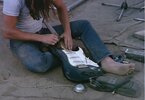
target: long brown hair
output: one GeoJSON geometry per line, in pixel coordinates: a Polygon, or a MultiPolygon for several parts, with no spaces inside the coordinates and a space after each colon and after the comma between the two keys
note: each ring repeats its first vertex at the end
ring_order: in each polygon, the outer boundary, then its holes
{"type": "Polygon", "coordinates": [[[25,3],[30,12],[30,15],[34,18],[32,19],[38,20],[42,17],[46,19],[46,21],[49,17],[49,12],[50,8],[53,4],[53,0],[25,0],[25,3]]]}

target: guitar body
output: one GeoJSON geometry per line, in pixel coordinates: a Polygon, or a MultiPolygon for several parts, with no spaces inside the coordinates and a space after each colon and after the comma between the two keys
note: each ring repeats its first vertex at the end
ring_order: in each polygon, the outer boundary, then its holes
{"type": "MultiPolygon", "coordinates": [[[[100,68],[97,63],[93,62],[93,61],[86,57],[82,49],[78,47],[78,49],[76,50],[71,50],[69,51],[64,49],[64,44],[63,37],[61,37],[59,42],[58,43],[55,47],[53,46],[48,47],[55,56],[56,56],[62,61],[63,65],[63,72],[65,77],[70,80],[76,82],[85,82],[89,81],[89,78],[92,77],[97,76],[95,77],[100,76],[103,74],[102,68],[101,70],[101,66],[100,68]],[[58,46],[60,47],[57,47],[58,46]]],[[[50,31],[53,34],[55,34],[59,36],[59,35],[50,24],[46,24],[45,21],[43,21],[45,25],[50,31]]]]}
{"type": "Polygon", "coordinates": [[[63,72],[65,77],[69,80],[76,82],[88,82],[90,77],[95,77],[103,75],[103,72],[101,68],[98,64],[93,62],[93,61],[86,57],[85,56],[82,49],[79,46],[78,50],[74,51],[70,50],[66,50],[58,49],[52,50],[54,51],[56,56],[62,61],[63,65],[62,68],[63,66],[63,72]]]}

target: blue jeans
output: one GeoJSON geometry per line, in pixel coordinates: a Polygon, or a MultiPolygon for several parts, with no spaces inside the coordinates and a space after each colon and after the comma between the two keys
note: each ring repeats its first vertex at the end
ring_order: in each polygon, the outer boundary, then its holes
{"type": "MultiPolygon", "coordinates": [[[[59,59],[54,55],[50,52],[49,51],[45,52],[42,52],[39,48],[40,43],[38,42],[19,41],[17,41],[19,40],[10,40],[10,47],[12,51],[18,58],[26,67],[28,69],[31,71],[36,72],[45,72],[52,68],[53,68],[56,66],[60,66],[61,63],[59,59]]],[[[73,39],[74,38],[80,38],[83,43],[90,53],[92,57],[92,60],[98,63],[104,58],[110,55],[112,55],[111,54],[97,34],[88,21],[84,20],[80,20],[76,21],[70,22],[72,34],[73,39]]],[[[58,32],[56,33],[61,34],[63,33],[63,29],[62,25],[57,25],[59,26],[54,26],[54,29],[58,32]]],[[[48,29],[44,29],[44,28],[40,30],[41,34],[46,34],[50,33],[48,29]]]]}

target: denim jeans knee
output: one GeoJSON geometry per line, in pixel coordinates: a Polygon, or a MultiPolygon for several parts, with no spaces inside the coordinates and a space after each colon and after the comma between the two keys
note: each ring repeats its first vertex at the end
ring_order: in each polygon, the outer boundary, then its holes
{"type": "Polygon", "coordinates": [[[54,60],[54,56],[49,52],[45,52],[45,53],[40,51],[33,43],[28,43],[30,42],[25,43],[25,42],[20,44],[18,41],[11,41],[10,45],[11,47],[12,52],[13,52],[22,63],[23,64],[24,64],[26,68],[33,72],[45,72],[51,68],[52,68],[54,64],[53,65],[55,58],[54,60]]]}

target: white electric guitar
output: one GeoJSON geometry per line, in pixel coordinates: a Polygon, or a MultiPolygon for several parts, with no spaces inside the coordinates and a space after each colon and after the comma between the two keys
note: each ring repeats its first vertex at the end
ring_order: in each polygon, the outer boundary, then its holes
{"type": "MultiPolygon", "coordinates": [[[[64,48],[63,44],[62,42],[61,46],[63,49],[62,50],[66,55],[70,64],[75,67],[81,68],[88,67],[88,65],[93,66],[92,68],[93,70],[93,67],[99,67],[99,65],[91,60],[87,57],[85,55],[81,47],[78,47],[78,49],[73,51],[74,50],[68,50],[64,48]]],[[[50,30],[51,33],[59,35],[57,33],[51,25],[44,23],[46,27],[50,30]]]]}
{"type": "Polygon", "coordinates": [[[70,64],[73,66],[81,68],[88,67],[88,65],[94,66],[95,67],[99,67],[99,65],[91,60],[87,57],[85,55],[82,49],[83,48],[78,47],[78,50],[73,51],[71,50],[65,50],[67,49],[62,50],[66,55],[68,59],[70,64]]]}
{"type": "MultiPolygon", "coordinates": [[[[60,40],[58,44],[58,47],[57,46],[57,44],[54,48],[53,46],[51,47],[50,45],[50,51],[51,49],[53,54],[57,56],[61,60],[63,65],[62,67],[64,75],[67,79],[72,81],[79,82],[88,82],[91,76],[92,77],[96,77],[104,74],[103,73],[103,72],[101,68],[98,64],[92,61],[92,60],[85,56],[84,52],[83,52],[82,48],[78,47],[72,49],[74,50],[71,50],[65,49],[63,39],[62,41],[60,40]],[[59,48],[60,46],[60,49],[57,49],[59,48]]],[[[47,24],[46,26],[50,31],[51,33],[56,34],[58,35],[51,25],[47,24]]]]}

